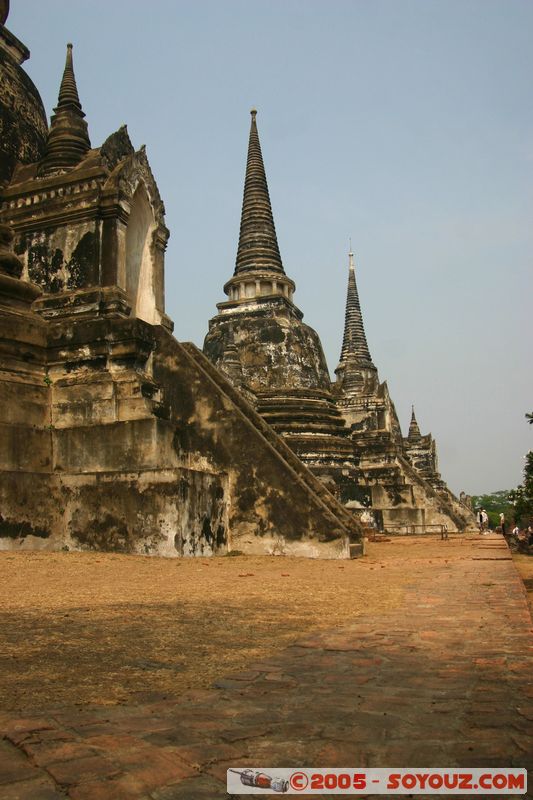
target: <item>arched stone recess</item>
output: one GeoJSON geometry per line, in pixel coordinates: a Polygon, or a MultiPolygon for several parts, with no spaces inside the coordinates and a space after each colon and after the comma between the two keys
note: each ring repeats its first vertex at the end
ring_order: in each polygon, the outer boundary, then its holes
{"type": "Polygon", "coordinates": [[[125,265],[126,281],[126,291],[131,303],[133,315],[152,323],[158,323],[155,300],[152,250],[153,250],[152,240],[155,229],[155,221],[153,213],[144,184],[140,182],[133,197],[126,232],[126,261],[125,265]]]}
{"type": "Polygon", "coordinates": [[[146,156],[145,148],[143,147],[118,165],[108,180],[105,189],[117,194],[121,210],[122,234],[119,238],[117,273],[117,284],[126,291],[133,315],[153,324],[169,325],[164,310],[164,254],[169,233],[164,222],[164,207],[146,156]]]}

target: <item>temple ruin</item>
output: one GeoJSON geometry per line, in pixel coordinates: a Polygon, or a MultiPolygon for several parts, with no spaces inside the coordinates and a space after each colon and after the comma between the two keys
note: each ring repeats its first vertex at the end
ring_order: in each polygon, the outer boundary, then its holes
{"type": "Polygon", "coordinates": [[[191,343],[179,343],[172,335],[173,323],[165,312],[164,265],[168,236],[164,205],[144,147],[136,150],[124,125],[98,147],[93,146],[76,83],[72,44],[68,44],[57,104],[49,126],[38,91],[21,66],[30,53],[5,26],[9,3],[0,0],[0,401],[0,549],[97,549],[169,556],[189,556],[244,552],[335,558],[355,557],[363,553],[362,509],[370,508],[379,526],[400,532],[408,525],[431,529],[432,524],[458,531],[468,523],[468,515],[439,478],[434,441],[413,429],[404,440],[385,384],[380,384],[366,345],[352,263],[350,270],[345,337],[336,383],[331,381],[319,338],[294,303],[295,284],[285,273],[277,241],[256,120],[253,110],[236,267],[205,340],[205,355],[191,343]]]}
{"type": "Polygon", "coordinates": [[[356,281],[354,255],[350,251],[345,323],[340,362],[335,371],[336,383],[331,381],[318,334],[303,322],[303,314],[294,303],[295,283],[286,275],[279,251],[254,108],[251,119],[239,240],[234,274],[223,287],[228,299],[218,304],[218,314],[210,321],[203,352],[248,398],[265,420],[274,428],[297,455],[343,504],[359,517],[365,512],[379,529],[395,533],[462,530],[473,523],[471,510],[452,495],[437,470],[436,447],[433,437],[416,434],[413,424],[405,440],[386,383],[381,383],[368,349],[356,281]]]}
{"type": "Polygon", "coordinates": [[[93,148],[75,80],[72,45],[68,45],[64,71],[50,128],[37,90],[21,67],[29,52],[2,23],[0,27],[0,110],[3,134],[0,247],[0,398],[4,414],[0,422],[0,548],[98,549],[173,556],[234,552],[290,554],[339,558],[361,554],[361,528],[351,515],[303,464],[239,391],[191,344],[177,343],[164,307],[164,257],[167,238],[163,204],[144,147],[136,151],[124,126],[93,148]]]}
{"type": "Polygon", "coordinates": [[[335,371],[337,379],[335,390],[338,407],[350,431],[351,440],[358,458],[358,485],[367,493],[363,504],[371,510],[378,527],[392,533],[463,530],[474,523],[471,509],[455,497],[441,478],[437,468],[436,444],[431,435],[421,436],[413,411],[408,437],[402,438],[401,427],[386,382],[381,383],[370,353],[365,332],[356,279],[354,253],[350,252],[344,335],[339,363],[335,371]]]}

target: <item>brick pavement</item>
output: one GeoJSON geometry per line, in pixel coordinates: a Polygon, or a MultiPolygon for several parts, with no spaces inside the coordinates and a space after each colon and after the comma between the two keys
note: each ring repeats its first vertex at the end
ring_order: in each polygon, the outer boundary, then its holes
{"type": "Polygon", "coordinates": [[[141,703],[111,707],[61,708],[34,717],[29,709],[22,717],[0,717],[0,800],[206,800],[226,797],[225,780],[227,766],[457,766],[518,766],[533,769],[533,684],[531,680],[533,630],[524,590],[501,536],[467,538],[459,553],[446,550],[446,541],[438,558],[408,557],[401,563],[384,559],[380,568],[389,570],[392,581],[396,569],[409,569],[409,581],[400,608],[376,614],[371,607],[345,627],[318,632],[279,652],[272,641],[272,656],[240,673],[222,677],[212,689],[188,692],[177,699],[146,695],[141,703]]]}

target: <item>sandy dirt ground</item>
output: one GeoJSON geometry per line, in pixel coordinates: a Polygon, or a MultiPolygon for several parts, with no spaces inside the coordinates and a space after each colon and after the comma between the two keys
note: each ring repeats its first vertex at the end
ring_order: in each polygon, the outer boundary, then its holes
{"type": "Polygon", "coordinates": [[[36,552],[0,553],[0,707],[9,711],[91,703],[112,704],[127,702],[154,692],[177,696],[187,689],[208,686],[217,677],[246,667],[248,661],[269,656],[313,631],[343,625],[371,609],[377,615],[399,605],[411,571],[418,563],[461,558],[464,537],[456,536],[446,542],[427,537],[368,544],[368,556],[355,561],[319,561],[273,557],[220,557],[208,559],[167,559],[85,552],[53,553],[36,552]]]}

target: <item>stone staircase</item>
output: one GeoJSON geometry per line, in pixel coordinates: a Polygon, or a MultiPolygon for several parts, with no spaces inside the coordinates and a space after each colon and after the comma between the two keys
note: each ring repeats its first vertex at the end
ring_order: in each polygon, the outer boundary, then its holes
{"type": "Polygon", "coordinates": [[[286,443],[276,432],[249,403],[213,365],[202,352],[193,344],[188,342],[179,344],[185,352],[195,363],[196,367],[216,385],[217,389],[225,394],[268,443],[290,468],[295,480],[304,485],[314,498],[335,520],[337,524],[341,524],[349,537],[351,544],[352,555],[359,555],[361,532],[359,524],[348,510],[343,507],[322,483],[309,471],[286,443]]]}

